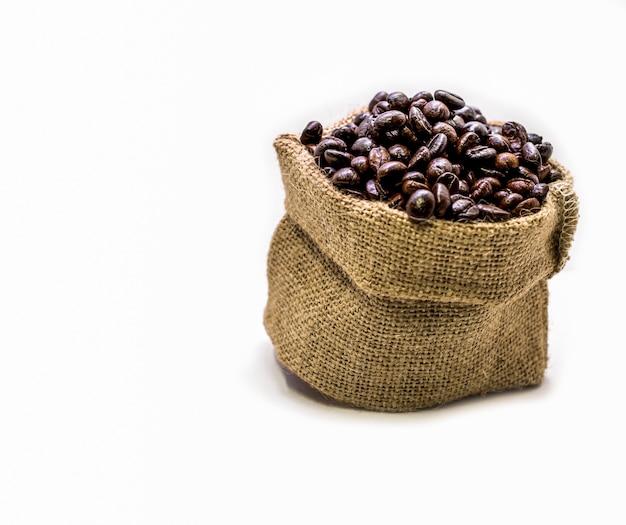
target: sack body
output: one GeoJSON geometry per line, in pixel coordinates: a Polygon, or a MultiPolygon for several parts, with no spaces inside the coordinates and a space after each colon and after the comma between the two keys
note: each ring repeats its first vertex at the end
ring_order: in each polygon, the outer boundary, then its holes
{"type": "Polygon", "coordinates": [[[312,156],[295,135],[281,135],[274,141],[285,189],[285,214],[274,232],[268,256],[268,298],[263,321],[280,364],[327,397],[355,407],[377,411],[400,412],[442,405],[468,396],[541,384],[548,360],[548,279],[564,267],[578,220],[578,203],[570,173],[556,161],[549,161],[563,172],[563,179],[553,183],[539,213],[496,223],[478,222],[461,223],[439,219],[417,224],[411,222],[404,211],[391,209],[386,203],[359,199],[338,191],[316,165],[312,156]]]}

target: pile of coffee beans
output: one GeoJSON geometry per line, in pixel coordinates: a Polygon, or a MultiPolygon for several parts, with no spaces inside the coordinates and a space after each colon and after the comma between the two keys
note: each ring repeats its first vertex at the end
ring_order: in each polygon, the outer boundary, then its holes
{"type": "Polygon", "coordinates": [[[356,197],[387,202],[390,207],[405,210],[411,220],[417,222],[431,219],[499,221],[532,213],[539,210],[549,190],[549,183],[562,178],[562,174],[548,163],[554,148],[539,135],[528,132],[522,124],[510,121],[499,125],[490,124],[477,107],[468,105],[459,95],[442,90],[422,91],[410,97],[401,92],[378,92],[370,101],[367,110],[356,115],[349,123],[341,125],[325,136],[322,124],[317,121],[309,122],[301,133],[300,141],[308,147],[316,162],[337,188],[356,197]]]}

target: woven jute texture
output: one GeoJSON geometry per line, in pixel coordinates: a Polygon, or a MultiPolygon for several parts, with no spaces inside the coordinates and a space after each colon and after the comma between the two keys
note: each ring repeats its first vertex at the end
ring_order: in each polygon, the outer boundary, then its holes
{"type": "Polygon", "coordinates": [[[438,219],[420,224],[411,223],[403,211],[390,209],[386,203],[358,199],[336,190],[295,135],[280,135],[274,142],[283,179],[286,213],[274,232],[268,256],[268,299],[264,314],[264,324],[280,363],[322,394],[347,405],[376,411],[401,412],[442,405],[468,396],[535,385],[543,381],[548,355],[548,279],[565,266],[578,219],[578,203],[570,173],[556,161],[550,161],[564,173],[564,179],[550,184],[549,195],[538,213],[498,223],[460,223],[438,219]]]}

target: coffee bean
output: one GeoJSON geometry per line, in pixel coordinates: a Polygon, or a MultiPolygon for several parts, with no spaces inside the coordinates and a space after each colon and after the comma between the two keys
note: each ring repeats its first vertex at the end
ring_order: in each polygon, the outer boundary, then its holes
{"type": "Polygon", "coordinates": [[[416,167],[421,167],[427,165],[431,158],[430,151],[427,146],[421,146],[412,156],[408,163],[408,168],[412,169],[416,167]]]}
{"type": "Polygon", "coordinates": [[[453,148],[455,147],[458,140],[458,135],[456,130],[453,126],[446,122],[440,121],[433,124],[432,131],[433,135],[437,134],[442,133],[446,136],[447,140],[449,146],[453,148]]]}
{"type": "Polygon", "coordinates": [[[352,158],[350,165],[357,173],[362,176],[366,174],[370,170],[369,161],[367,156],[357,156],[352,158]]]}
{"type": "Polygon", "coordinates": [[[427,145],[431,158],[439,157],[443,155],[447,147],[448,143],[447,136],[443,133],[438,133],[433,135],[427,145]]]}
{"type": "Polygon", "coordinates": [[[507,181],[506,187],[515,193],[518,193],[522,195],[527,195],[536,183],[528,179],[522,178],[515,178],[507,181]]]}
{"type": "Polygon", "coordinates": [[[498,153],[511,152],[509,142],[500,134],[491,132],[487,138],[486,145],[495,149],[498,153]]]}
{"type": "Polygon", "coordinates": [[[529,214],[538,211],[540,207],[540,203],[538,199],[534,198],[529,198],[520,202],[512,211],[512,215],[517,217],[529,214]]]}
{"type": "Polygon", "coordinates": [[[389,110],[377,116],[373,122],[375,128],[379,131],[387,131],[400,128],[405,125],[407,119],[407,115],[400,111],[396,110],[389,110]]]}
{"type": "Polygon", "coordinates": [[[374,179],[368,179],[365,184],[364,192],[367,197],[372,200],[381,200],[385,197],[385,193],[379,183],[374,179]]]}
{"type": "Polygon", "coordinates": [[[349,167],[345,167],[336,171],[332,176],[332,181],[336,186],[340,187],[344,187],[357,186],[360,182],[360,178],[357,172],[353,168],[349,167]]]}
{"type": "Polygon", "coordinates": [[[478,134],[472,131],[469,131],[462,134],[459,138],[457,143],[456,150],[457,155],[461,155],[469,149],[480,145],[481,139],[478,134]]]}
{"type": "Polygon", "coordinates": [[[436,180],[436,184],[442,184],[448,188],[450,194],[455,194],[459,192],[459,187],[460,181],[457,175],[451,172],[443,172],[436,180]]]}
{"type": "Polygon", "coordinates": [[[448,188],[444,184],[440,183],[435,183],[432,188],[432,192],[435,198],[435,206],[434,215],[439,218],[442,218],[446,216],[451,207],[450,192],[448,188]]]}
{"type": "Polygon", "coordinates": [[[386,100],[384,100],[379,102],[372,108],[371,112],[374,117],[379,116],[379,115],[392,109],[390,103],[386,100]]]}
{"type": "Polygon", "coordinates": [[[537,200],[542,201],[547,195],[549,191],[549,187],[548,184],[542,183],[537,183],[533,187],[529,192],[529,197],[533,197],[539,199],[537,200]]]}
{"type": "Polygon", "coordinates": [[[387,100],[391,107],[391,109],[403,111],[404,112],[408,110],[410,103],[409,99],[405,93],[398,91],[390,93],[387,97],[387,100]]]}
{"type": "Polygon", "coordinates": [[[511,192],[499,200],[499,206],[504,209],[509,210],[513,209],[520,203],[525,199],[520,193],[511,192]]]}
{"type": "Polygon", "coordinates": [[[321,123],[317,121],[311,121],[306,125],[301,134],[300,139],[301,143],[306,145],[313,144],[317,144],[321,140],[323,132],[323,127],[321,123]]]}
{"type": "Polygon", "coordinates": [[[553,147],[551,143],[547,142],[541,142],[543,143],[537,144],[537,148],[541,156],[542,163],[546,163],[551,158],[553,151],[553,147]]]}
{"type": "Polygon", "coordinates": [[[376,146],[369,151],[368,158],[370,167],[373,171],[377,172],[381,165],[391,160],[391,157],[387,149],[383,146],[376,146]]]}
{"type": "Polygon", "coordinates": [[[475,120],[467,122],[463,128],[462,133],[473,132],[479,136],[481,143],[487,140],[489,133],[487,126],[483,123],[475,120]]]}
{"type": "Polygon", "coordinates": [[[528,166],[537,170],[541,164],[542,159],[539,151],[536,145],[529,141],[523,144],[520,151],[521,155],[521,160],[528,166]]]}
{"type": "Polygon", "coordinates": [[[402,144],[394,144],[388,148],[388,151],[392,160],[397,160],[406,164],[408,164],[411,157],[411,150],[406,146],[402,144]]]}
{"type": "Polygon", "coordinates": [[[465,103],[463,99],[459,96],[450,92],[442,90],[438,90],[434,92],[434,99],[443,102],[449,109],[454,110],[458,110],[464,107],[465,103]]]}
{"type": "Polygon", "coordinates": [[[371,112],[376,104],[379,102],[387,99],[388,93],[385,91],[380,91],[374,95],[370,101],[368,107],[369,111],[371,112]]]}
{"type": "Polygon", "coordinates": [[[411,98],[411,103],[412,103],[418,100],[424,100],[427,102],[433,100],[434,98],[431,92],[427,91],[421,91],[417,93],[412,97],[411,98]]]}
{"type": "Polygon", "coordinates": [[[405,208],[410,220],[418,223],[432,218],[436,207],[436,202],[434,194],[430,191],[426,189],[419,189],[412,193],[407,200],[405,208]]]}
{"type": "Polygon", "coordinates": [[[478,161],[482,162],[494,160],[497,154],[495,149],[483,145],[479,145],[468,149],[465,152],[465,156],[468,160],[473,161],[478,161]]]}
{"type": "Polygon", "coordinates": [[[438,157],[431,160],[428,164],[426,170],[426,175],[429,181],[434,181],[441,175],[446,172],[450,172],[452,166],[450,162],[447,158],[443,157],[438,157]]]}
{"type": "Polygon", "coordinates": [[[400,180],[402,176],[407,170],[407,166],[403,162],[391,160],[381,165],[376,172],[376,180],[385,187],[389,187],[400,180]]]}
{"type": "Polygon", "coordinates": [[[410,125],[415,133],[419,136],[430,136],[432,130],[432,126],[422,111],[418,107],[414,105],[409,109],[408,118],[410,125]]]}
{"type": "Polygon", "coordinates": [[[323,154],[325,164],[335,168],[345,167],[350,165],[352,160],[354,156],[346,152],[341,151],[332,149],[326,149],[323,154]]]}
{"type": "Polygon", "coordinates": [[[333,130],[332,135],[344,141],[347,145],[349,147],[357,140],[358,136],[358,128],[354,123],[350,123],[333,130]]]}
{"type": "Polygon", "coordinates": [[[513,169],[517,169],[519,166],[519,160],[515,154],[508,152],[501,152],[496,155],[494,163],[495,167],[501,170],[507,171],[513,169]]]}
{"type": "Polygon", "coordinates": [[[528,141],[527,132],[524,126],[516,122],[510,121],[504,123],[502,126],[502,133],[509,143],[513,152],[520,151],[522,146],[528,141]]]}
{"type": "Polygon", "coordinates": [[[446,104],[438,100],[434,100],[427,102],[423,109],[423,113],[431,122],[437,120],[445,120],[449,119],[450,115],[450,110],[446,104]]]}
{"type": "Polygon", "coordinates": [[[352,145],[350,151],[353,155],[358,156],[367,156],[371,150],[375,145],[372,139],[368,137],[359,137],[352,145]]]}
{"type": "Polygon", "coordinates": [[[475,206],[477,206],[481,216],[487,219],[494,221],[498,221],[508,219],[512,214],[508,211],[504,210],[499,207],[492,204],[484,203],[479,203],[475,206]]]}

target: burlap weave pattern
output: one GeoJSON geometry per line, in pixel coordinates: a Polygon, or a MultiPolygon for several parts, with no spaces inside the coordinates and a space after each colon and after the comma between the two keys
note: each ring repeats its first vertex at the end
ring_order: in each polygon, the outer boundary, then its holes
{"type": "Polygon", "coordinates": [[[285,214],[274,234],[268,259],[268,300],[263,321],[281,363],[313,387],[339,401],[371,410],[404,411],[440,405],[467,396],[541,383],[547,363],[547,280],[564,266],[579,212],[570,174],[561,166],[565,179],[554,183],[543,207],[537,214],[498,223],[460,223],[438,219],[422,224],[411,223],[403,211],[390,209],[385,203],[360,200],[336,190],[315,164],[311,155],[294,135],[280,135],[275,142],[285,189],[285,214]]]}

